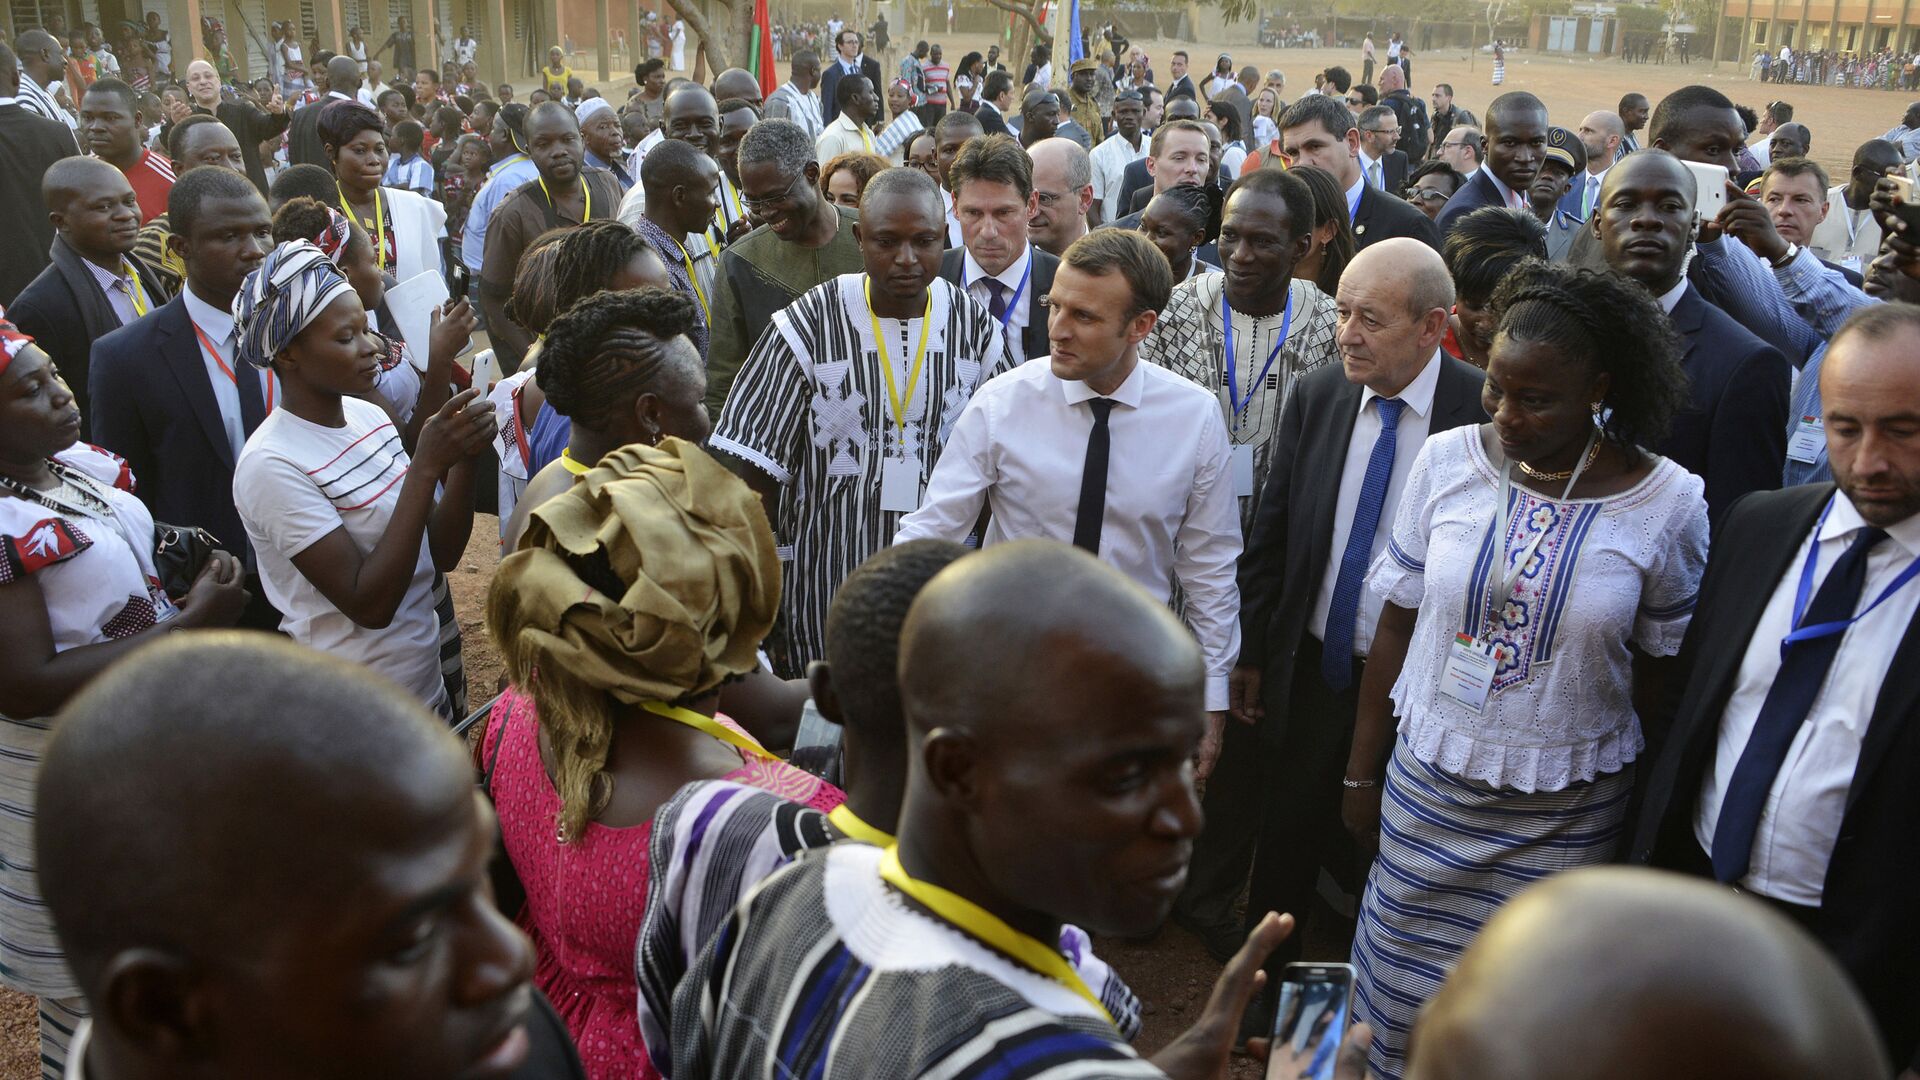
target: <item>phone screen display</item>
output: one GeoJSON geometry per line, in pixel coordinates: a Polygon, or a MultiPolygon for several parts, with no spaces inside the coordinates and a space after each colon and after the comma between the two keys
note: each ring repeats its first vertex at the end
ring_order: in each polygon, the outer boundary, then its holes
{"type": "Polygon", "coordinates": [[[1338,1050],[1350,1021],[1350,997],[1355,969],[1345,964],[1289,964],[1279,988],[1277,1009],[1272,1034],[1267,1075],[1268,1079],[1305,1077],[1311,1080],[1332,1080],[1338,1050]]]}

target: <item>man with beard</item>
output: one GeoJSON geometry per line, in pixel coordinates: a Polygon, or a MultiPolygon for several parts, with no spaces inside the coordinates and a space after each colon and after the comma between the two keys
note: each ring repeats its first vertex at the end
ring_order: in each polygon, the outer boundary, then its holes
{"type": "Polygon", "coordinates": [[[723,251],[713,286],[708,362],[707,406],[711,415],[720,416],[735,378],[749,351],[776,314],[809,290],[840,275],[859,272],[864,266],[855,233],[856,212],[830,204],[819,191],[813,140],[800,124],[775,118],[755,125],[738,141],[737,158],[743,207],[757,227],[723,251]]]}
{"type": "Polygon", "coordinates": [[[1540,99],[1529,93],[1518,91],[1500,95],[1488,108],[1485,125],[1485,161],[1441,211],[1436,223],[1443,237],[1456,219],[1484,206],[1503,206],[1515,209],[1528,209],[1527,193],[1543,160],[1549,128],[1547,109],[1540,99]]]}

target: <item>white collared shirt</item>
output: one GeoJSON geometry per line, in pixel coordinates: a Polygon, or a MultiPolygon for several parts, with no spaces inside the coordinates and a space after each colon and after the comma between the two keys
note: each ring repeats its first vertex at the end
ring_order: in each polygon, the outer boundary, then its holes
{"type": "Polygon", "coordinates": [[[943,187],[939,189],[942,200],[946,225],[947,247],[951,248],[963,246],[963,231],[954,210],[954,201],[951,194],[943,187]]]}
{"type": "MultiPolygon", "coordinates": [[[[1370,458],[1382,429],[1381,415],[1374,403],[1381,396],[1367,388],[1362,395],[1341,472],[1334,515],[1329,559],[1317,592],[1308,627],[1311,634],[1324,641],[1330,607],[1370,458]]],[[[1404,403],[1396,427],[1395,455],[1382,511],[1371,541],[1365,566],[1370,567],[1384,551],[1390,537],[1398,503],[1421,446],[1430,433],[1434,399],[1444,354],[1437,347],[1430,360],[1396,398],[1404,403]]],[[[1371,589],[1361,589],[1352,642],[1356,656],[1366,657],[1385,601],[1371,589]]]]}
{"type": "Polygon", "coordinates": [[[1379,183],[1377,187],[1384,190],[1384,167],[1383,162],[1370,156],[1363,150],[1356,150],[1356,158],[1361,168],[1361,180],[1363,184],[1368,183],[1370,171],[1376,166],[1380,167],[1379,183]]]}
{"type": "Polygon", "coordinates": [[[1674,309],[1683,297],[1689,284],[1688,280],[1683,274],[1674,286],[1656,298],[1664,313],[1670,315],[1674,309]]]}
{"type": "Polygon", "coordinates": [[[1367,184],[1365,175],[1363,171],[1353,185],[1346,189],[1345,194],[1350,217],[1350,221],[1357,216],[1357,209],[1367,184]]]}
{"type": "Polygon", "coordinates": [[[999,281],[1003,287],[1004,302],[1009,304],[1004,329],[1008,353],[1018,359],[1026,359],[1020,346],[1029,318],[1033,288],[1030,272],[1033,248],[1031,243],[998,275],[988,275],[975,259],[971,251],[963,249],[961,275],[967,294],[985,310],[991,311],[991,293],[986,283],[988,277],[999,281]]]}
{"type": "Polygon", "coordinates": [[[1589,218],[1599,210],[1599,194],[1604,184],[1604,178],[1611,169],[1611,161],[1606,167],[1597,173],[1586,172],[1574,190],[1581,194],[1583,208],[1589,218]],[[1585,195],[1590,185],[1593,195],[1591,203],[1587,203],[1585,195]]]}
{"type": "Polygon", "coordinates": [[[1117,132],[1101,142],[1089,153],[1094,197],[1102,203],[1103,222],[1110,223],[1125,215],[1119,203],[1126,167],[1134,161],[1144,158],[1148,152],[1149,142],[1143,133],[1137,146],[1128,143],[1124,137],[1117,132]]]}
{"type": "MultiPolygon", "coordinates": [[[[1739,884],[1755,893],[1803,906],[1818,906],[1867,728],[1892,659],[1920,605],[1920,588],[1910,584],[1844,632],[1826,678],[1771,785],[1753,843],[1751,871],[1739,884]]],[[[1709,853],[1727,788],[1781,664],[1780,641],[1791,629],[1793,603],[1809,546],[1817,542],[1819,557],[1811,587],[1815,595],[1834,565],[1866,524],[1845,494],[1838,493],[1826,521],[1801,544],[1777,583],[1747,646],[1720,723],[1713,765],[1705,777],[1696,811],[1693,833],[1709,853]]],[[[1870,603],[1920,554],[1920,515],[1887,527],[1888,536],[1868,556],[1860,607],[1870,603]]]]}
{"type": "Polygon", "coordinates": [[[1490,168],[1484,162],[1480,167],[1480,171],[1493,183],[1503,200],[1503,204],[1509,208],[1526,209],[1526,204],[1523,196],[1509,187],[1491,172],[1490,168]]]}
{"type": "MultiPolygon", "coordinates": [[[[1202,646],[1207,668],[1206,708],[1225,709],[1227,677],[1240,651],[1239,596],[1234,572],[1242,547],[1237,500],[1233,492],[1227,432],[1218,402],[1209,391],[1153,363],[1141,362],[1111,395],[1109,470],[1099,556],[1163,602],[1177,579],[1185,595],[1184,619],[1202,646]]],[[[923,537],[961,541],[972,531],[984,506],[993,510],[984,544],[1038,536],[1071,543],[1093,412],[1085,403],[1098,396],[1085,382],[1062,380],[1053,374],[1050,357],[1041,356],[993,379],[976,391],[954,426],[919,509],[903,518],[895,543],[923,537]]]]}
{"type": "MultiPolygon", "coordinates": [[[[235,321],[230,311],[215,308],[197,296],[189,284],[182,288],[181,295],[191,321],[219,351],[217,356],[209,352],[206,344],[196,334],[196,346],[202,358],[235,462],[247,440],[236,378],[245,377],[250,366],[236,357],[232,337],[235,321]]],[[[257,371],[263,403],[271,398],[273,376],[270,371],[257,371]]]]}
{"type": "MultiPolygon", "coordinates": [[[[140,316],[135,304],[132,291],[135,286],[123,262],[122,273],[116,273],[100,266],[91,260],[82,257],[82,261],[100,286],[123,326],[133,321],[140,316]]],[[[150,312],[153,308],[151,295],[141,282],[139,296],[140,305],[150,312]]]]}

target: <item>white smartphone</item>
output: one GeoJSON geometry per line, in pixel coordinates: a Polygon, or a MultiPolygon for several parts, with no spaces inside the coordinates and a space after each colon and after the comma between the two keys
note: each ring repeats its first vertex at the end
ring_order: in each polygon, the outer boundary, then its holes
{"type": "Polygon", "coordinates": [[[1332,1080],[1339,1049],[1351,1020],[1350,1000],[1357,970],[1349,963],[1291,963],[1284,970],[1278,991],[1276,1012],[1271,1032],[1267,1080],[1306,1078],[1313,1080],[1332,1080]]]}
{"type": "Polygon", "coordinates": [[[1726,189],[1729,177],[1728,169],[1721,166],[1684,160],[1682,164],[1693,174],[1696,182],[1696,222],[1714,221],[1726,203],[1726,189]]]}
{"type": "Polygon", "coordinates": [[[497,379],[498,366],[494,350],[486,349],[478,352],[473,356],[472,371],[472,386],[480,392],[483,399],[497,379]]]}

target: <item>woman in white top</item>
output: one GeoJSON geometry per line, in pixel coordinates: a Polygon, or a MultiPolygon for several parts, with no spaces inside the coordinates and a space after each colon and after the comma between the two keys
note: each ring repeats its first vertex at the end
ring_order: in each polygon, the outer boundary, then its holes
{"type": "MultiPolygon", "coordinates": [[[[0,981],[40,999],[40,1055],[53,1075],[60,1075],[72,1029],[88,1008],[62,954],[50,916],[39,896],[33,846],[37,765],[53,730],[52,716],[93,677],[127,653],[177,627],[231,627],[247,604],[239,560],[217,551],[184,597],[170,598],[160,584],[154,558],[155,525],[145,505],[133,494],[134,480],[123,460],[77,441],[81,413],[46,352],[0,317],[0,801],[8,808],[0,821],[0,981]]],[[[101,777],[103,797],[113,778],[101,777]]]]}
{"type": "Polygon", "coordinates": [[[283,401],[247,440],[233,476],[236,505],[254,547],[267,596],[283,614],[281,629],[302,644],[367,664],[450,718],[450,700],[441,672],[439,632],[432,591],[435,573],[452,569],[465,549],[472,522],[473,457],[485,451],[493,430],[492,407],[468,389],[450,400],[422,428],[411,459],[386,411],[359,398],[377,384],[381,351],[370,334],[361,300],[326,256],[310,242],[296,241],[278,246],[247,279],[234,303],[239,355],[255,367],[271,367],[280,378],[283,401]]]}
{"type": "Polygon", "coordinates": [[[1229,54],[1223,53],[1218,56],[1215,70],[1208,78],[1204,87],[1205,94],[1208,100],[1238,83],[1234,75],[1232,58],[1229,54]]]}
{"type": "Polygon", "coordinates": [[[1614,275],[1531,261],[1514,269],[1494,299],[1500,317],[1483,396],[1492,423],[1452,430],[1426,439],[1406,481],[1387,549],[1373,564],[1368,583],[1385,602],[1361,685],[1342,816],[1363,846],[1380,849],[1364,894],[1355,943],[1355,1018],[1373,1025],[1372,1068],[1388,1080],[1399,1078],[1412,1019],[1477,931],[1505,899],[1545,874],[1610,860],[1626,811],[1634,761],[1645,745],[1633,704],[1637,687],[1679,649],[1705,563],[1708,531],[1702,480],[1640,446],[1657,443],[1687,394],[1672,335],[1654,300],[1639,285],[1614,275]]]}
{"type": "Polygon", "coordinates": [[[389,155],[380,115],[357,101],[335,101],[323,107],[316,130],[336,178],[340,208],[375,240],[376,267],[403,283],[424,272],[444,273],[441,245],[446,236],[446,213],[442,204],[412,191],[383,186],[389,155]]]}

